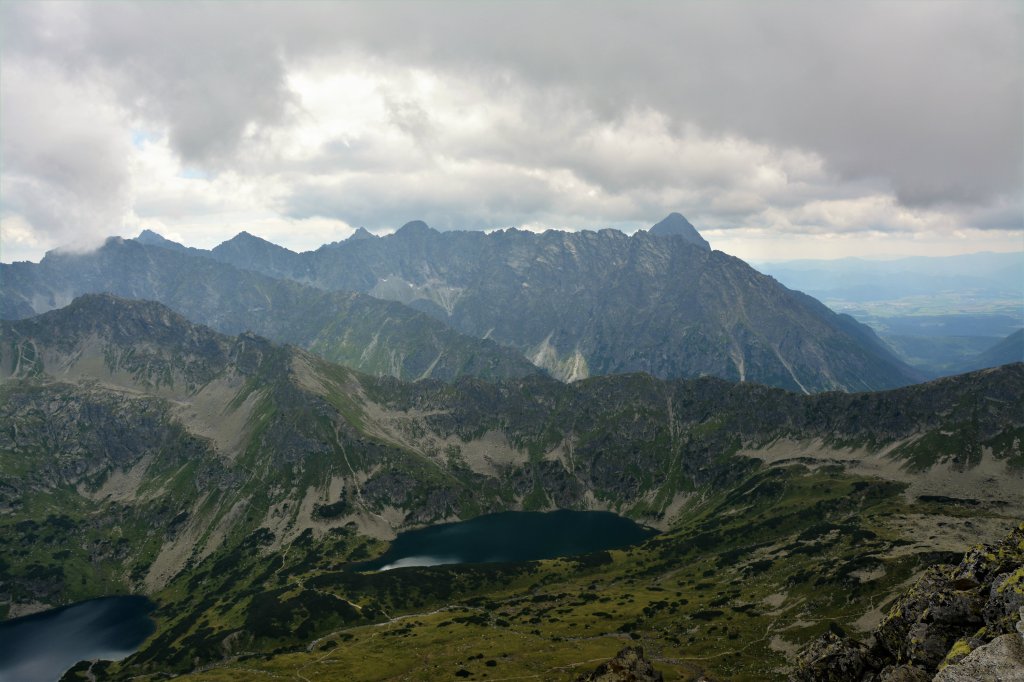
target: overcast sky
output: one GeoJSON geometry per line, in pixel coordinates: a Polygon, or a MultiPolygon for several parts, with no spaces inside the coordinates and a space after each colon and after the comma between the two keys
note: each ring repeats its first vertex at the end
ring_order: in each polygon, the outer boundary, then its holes
{"type": "Polygon", "coordinates": [[[673,210],[685,214],[715,247],[750,260],[857,255],[918,255],[1024,249],[1024,99],[1021,3],[972,2],[559,2],[127,3],[5,2],[0,5],[0,132],[2,136],[0,261],[38,260],[47,249],[71,243],[86,249],[111,234],[133,236],[146,227],[189,245],[210,247],[244,230],[299,251],[347,237],[357,225],[384,234],[415,218],[443,230],[517,226],[526,229],[646,228],[673,210]]]}

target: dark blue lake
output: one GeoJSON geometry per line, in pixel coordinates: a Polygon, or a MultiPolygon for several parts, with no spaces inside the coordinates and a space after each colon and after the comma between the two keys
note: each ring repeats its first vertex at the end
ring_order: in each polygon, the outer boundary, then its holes
{"type": "Polygon", "coordinates": [[[582,512],[561,510],[547,513],[531,512],[508,512],[483,516],[463,522],[439,525],[399,534],[383,556],[362,566],[365,570],[388,570],[403,567],[466,563],[512,562],[545,559],[583,554],[637,544],[657,533],[630,520],[608,512],[582,512]]]}
{"type": "Polygon", "coordinates": [[[7,621],[0,622],[0,682],[53,682],[78,661],[92,659],[119,660],[134,652],[155,629],[155,623],[148,617],[154,606],[147,598],[138,596],[116,596],[91,600],[7,621]]]}

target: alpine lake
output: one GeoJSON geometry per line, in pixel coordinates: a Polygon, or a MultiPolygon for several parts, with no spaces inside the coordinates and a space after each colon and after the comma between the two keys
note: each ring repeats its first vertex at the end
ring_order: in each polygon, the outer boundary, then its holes
{"type": "Polygon", "coordinates": [[[657,532],[609,512],[559,510],[552,512],[509,512],[486,515],[462,522],[437,525],[400,534],[382,557],[362,565],[363,570],[388,570],[407,567],[468,563],[497,563],[529,561],[586,554],[640,543],[657,532]]]}

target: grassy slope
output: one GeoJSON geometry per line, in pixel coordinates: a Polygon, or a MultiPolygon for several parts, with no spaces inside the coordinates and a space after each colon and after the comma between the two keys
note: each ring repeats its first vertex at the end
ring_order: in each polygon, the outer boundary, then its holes
{"type": "Polygon", "coordinates": [[[159,596],[161,621],[157,637],[121,670],[134,675],[143,674],[149,661],[177,653],[183,664],[197,655],[223,655],[225,635],[255,618],[260,636],[235,639],[227,648],[236,659],[190,675],[191,680],[229,680],[257,673],[322,680],[447,679],[463,669],[474,679],[532,676],[542,679],[570,679],[572,673],[611,656],[628,641],[638,640],[668,679],[693,679],[702,672],[724,679],[760,680],[779,676],[789,657],[784,651],[806,641],[835,621],[852,630],[865,612],[880,606],[919,569],[947,555],[937,551],[923,551],[896,518],[930,519],[935,526],[966,524],[1000,534],[1017,522],[996,512],[934,504],[908,504],[898,484],[847,476],[834,467],[813,471],[800,467],[761,468],[730,493],[713,496],[670,531],[637,548],[576,558],[512,565],[455,566],[407,569],[364,575],[343,564],[382,547],[341,532],[320,545],[307,536],[279,554],[260,557],[253,546],[203,565],[159,596]]]}
{"type": "MultiPolygon", "coordinates": [[[[36,378],[0,385],[0,469],[16,491],[0,487],[5,564],[0,580],[20,590],[51,568],[61,571],[60,582],[39,580],[40,597],[79,598],[130,586],[187,508],[189,526],[210,533],[224,520],[224,544],[208,558],[196,553],[176,580],[157,595],[159,630],[142,651],[121,666],[126,676],[212,665],[203,675],[239,674],[241,669],[334,666],[315,675],[343,679],[399,676],[429,662],[441,678],[463,669],[481,677],[491,668],[548,678],[557,667],[612,655],[623,640],[637,638],[677,678],[702,668],[730,678],[759,679],[785,663],[785,648],[825,629],[827,618],[850,624],[940,551],[962,552],[969,542],[1013,525],[996,507],[975,500],[970,506],[907,499],[899,485],[850,477],[839,468],[769,468],[734,453],[783,438],[823,439],[835,446],[877,448],[912,436],[902,456],[916,469],[949,459],[960,470],[974,466],[984,449],[1020,468],[1020,365],[882,394],[795,396],[782,391],[713,380],[663,383],[643,375],[595,379],[571,386],[536,378],[496,386],[478,381],[414,384],[363,377],[250,337],[239,337],[228,356],[247,381],[235,399],[258,395],[242,449],[227,463],[170,416],[168,402],[82,384],[77,387],[36,378]],[[363,575],[345,563],[382,552],[383,546],[345,527],[278,538],[259,528],[270,508],[287,504],[291,515],[306,489],[323,485],[349,461],[369,476],[360,486],[369,506],[399,501],[412,520],[435,498],[429,522],[455,513],[466,518],[489,506],[548,506],[560,492],[574,508],[586,507],[584,490],[633,515],[660,514],[679,491],[691,494],[691,505],[668,533],[635,550],[572,560],[501,566],[436,567],[363,575]],[[490,479],[428,454],[427,435],[467,443],[495,430],[528,458],[525,466],[490,479]],[[129,503],[79,497],[149,452],[157,463],[129,503]],[[573,477],[547,455],[564,443],[573,443],[573,477]],[[369,431],[390,420],[401,437],[420,444],[410,448],[369,431]],[[224,664],[223,656],[248,658],[224,664]]],[[[134,353],[146,371],[161,371],[160,356],[134,353]]]]}

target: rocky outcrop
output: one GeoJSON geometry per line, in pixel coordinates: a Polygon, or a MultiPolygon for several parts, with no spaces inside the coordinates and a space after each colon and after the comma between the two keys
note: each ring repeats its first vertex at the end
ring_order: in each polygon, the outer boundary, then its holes
{"type": "Polygon", "coordinates": [[[634,646],[625,648],[619,652],[616,656],[600,666],[591,673],[580,675],[575,682],[662,682],[664,678],[662,674],[654,669],[653,665],[645,659],[642,647],[634,646]]]}
{"type": "Polygon", "coordinates": [[[842,634],[837,629],[832,629],[808,645],[798,656],[799,665],[791,680],[802,682],[860,680],[866,672],[878,667],[878,662],[872,655],[869,647],[842,634]]]}
{"type": "Polygon", "coordinates": [[[812,642],[800,652],[791,680],[808,680],[893,682],[935,679],[948,682],[955,680],[1024,680],[1024,527],[1023,523],[1003,541],[993,546],[979,546],[969,551],[957,566],[936,566],[929,568],[910,590],[898,598],[873,634],[872,641],[864,644],[846,637],[835,628],[812,642]]]}
{"type": "Polygon", "coordinates": [[[937,668],[955,642],[964,634],[976,632],[984,623],[981,611],[984,597],[977,588],[978,584],[971,581],[955,580],[944,567],[932,567],[905,596],[899,599],[875,632],[877,643],[899,662],[917,665],[929,670],[937,668]]]}

